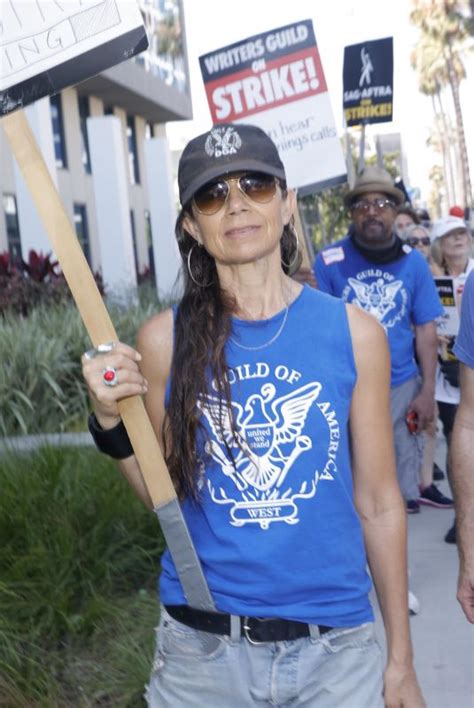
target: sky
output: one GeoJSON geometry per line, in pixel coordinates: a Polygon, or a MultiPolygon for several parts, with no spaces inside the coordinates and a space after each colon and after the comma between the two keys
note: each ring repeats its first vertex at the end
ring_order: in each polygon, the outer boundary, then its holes
{"type": "MultiPolygon", "coordinates": [[[[425,146],[433,117],[430,99],[419,94],[416,74],[410,66],[410,54],[418,36],[418,30],[409,22],[410,0],[291,0],[285,3],[272,0],[240,0],[233,2],[222,0],[183,0],[194,119],[190,121],[168,123],[167,131],[172,149],[182,148],[189,139],[211,127],[211,120],[198,62],[198,56],[264,31],[265,32],[290,23],[308,19],[312,21],[327,83],[337,130],[342,135],[343,131],[342,108],[342,75],[344,46],[389,36],[394,37],[394,113],[392,122],[368,126],[367,133],[369,138],[377,133],[401,132],[403,149],[407,158],[409,186],[420,188],[423,197],[427,199],[429,188],[428,173],[432,164],[442,162],[425,146]]],[[[462,84],[461,95],[471,168],[474,173],[474,101],[467,99],[473,95],[474,59],[470,59],[470,77],[462,84]]]]}

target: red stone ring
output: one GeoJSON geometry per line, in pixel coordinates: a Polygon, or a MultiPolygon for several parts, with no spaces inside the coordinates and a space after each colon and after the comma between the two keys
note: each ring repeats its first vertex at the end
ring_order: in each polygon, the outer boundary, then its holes
{"type": "Polygon", "coordinates": [[[116,369],[112,367],[106,367],[103,371],[103,377],[102,375],[103,383],[107,386],[114,387],[119,383],[116,369]]]}

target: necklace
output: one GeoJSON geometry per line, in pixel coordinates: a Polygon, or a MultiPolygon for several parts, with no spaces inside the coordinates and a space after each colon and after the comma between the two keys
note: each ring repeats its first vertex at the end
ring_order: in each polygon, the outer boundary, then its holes
{"type": "Polygon", "coordinates": [[[260,350],[267,347],[277,340],[281,334],[285,326],[287,320],[289,309],[289,302],[286,306],[284,315],[280,326],[275,334],[266,342],[260,345],[256,346],[249,346],[241,344],[237,341],[230,335],[229,339],[232,343],[238,347],[245,350],[254,351],[260,350]]]}

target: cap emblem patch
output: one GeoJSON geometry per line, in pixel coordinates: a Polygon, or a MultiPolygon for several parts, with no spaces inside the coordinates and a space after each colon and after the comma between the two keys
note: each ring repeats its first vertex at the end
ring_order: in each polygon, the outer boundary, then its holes
{"type": "Polygon", "coordinates": [[[242,141],[237,131],[232,127],[215,127],[210,132],[205,143],[205,151],[210,157],[214,156],[216,158],[229,155],[236,154],[242,145],[242,141]]]}

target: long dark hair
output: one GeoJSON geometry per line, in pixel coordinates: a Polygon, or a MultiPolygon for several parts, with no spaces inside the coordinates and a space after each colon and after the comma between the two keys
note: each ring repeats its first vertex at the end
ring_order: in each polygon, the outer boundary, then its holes
{"type": "MultiPolygon", "coordinates": [[[[232,426],[234,438],[238,444],[237,432],[233,426],[228,368],[225,353],[225,345],[231,333],[231,316],[235,306],[234,300],[221,288],[214,259],[186,230],[183,225],[186,214],[192,218],[191,206],[187,205],[180,213],[176,225],[176,236],[183,263],[182,270],[184,293],[177,312],[174,331],[174,348],[171,369],[171,385],[170,396],[164,423],[165,457],[178,495],[181,499],[188,496],[199,499],[198,462],[196,452],[196,436],[199,429],[204,431],[197,405],[198,398],[209,393],[209,384],[213,382],[213,395],[219,399],[220,412],[216,424],[223,431],[223,422],[229,414],[232,426]],[[187,265],[191,249],[191,268],[195,283],[190,276],[187,265]]],[[[280,243],[283,272],[290,274],[299,267],[301,260],[292,216],[290,223],[284,227],[280,243]]],[[[222,439],[232,463],[234,457],[224,434],[222,439]]],[[[287,197],[286,183],[279,181],[283,198],[287,197]]]]}

